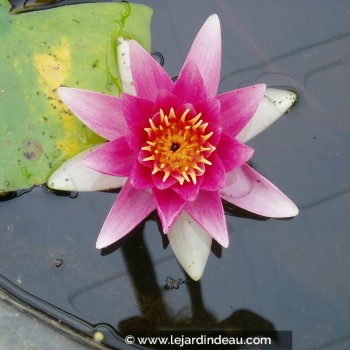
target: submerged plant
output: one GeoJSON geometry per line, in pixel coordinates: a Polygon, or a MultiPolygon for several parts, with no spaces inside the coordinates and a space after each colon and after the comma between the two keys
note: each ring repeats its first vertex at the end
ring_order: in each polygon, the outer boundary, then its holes
{"type": "MultiPolygon", "coordinates": [[[[220,75],[221,47],[220,23],[217,15],[211,15],[201,29],[191,48],[176,82],[172,80],[160,65],[135,41],[130,41],[130,69],[136,95],[123,93],[120,98],[83,90],[64,88],[59,89],[60,97],[74,113],[90,128],[109,141],[66,162],[49,180],[49,187],[67,189],[67,185],[61,186],[63,176],[67,179],[67,173],[75,190],[92,189],[98,190],[123,186],[102,228],[96,244],[97,248],[103,248],[117,241],[126,235],[156,208],[162,224],[163,233],[167,234],[171,245],[181,265],[193,279],[198,280],[202,275],[210,250],[212,238],[224,247],[228,247],[229,239],[221,198],[251,212],[270,217],[291,217],[297,214],[298,210],[294,203],[266,179],[246,164],[253,154],[253,149],[238,140],[246,140],[268,125],[276,109],[269,109],[266,95],[280,93],[273,90],[267,92],[264,83],[217,95],[220,75]]],[[[293,103],[294,95],[288,91],[281,95],[293,103]]]]}

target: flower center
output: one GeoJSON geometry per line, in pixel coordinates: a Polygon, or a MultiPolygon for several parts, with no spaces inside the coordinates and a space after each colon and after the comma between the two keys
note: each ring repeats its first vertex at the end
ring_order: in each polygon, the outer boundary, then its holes
{"type": "Polygon", "coordinates": [[[171,149],[174,153],[176,151],[180,148],[180,144],[178,143],[172,143],[171,149]]]}
{"type": "Polygon", "coordinates": [[[177,179],[181,186],[185,181],[189,182],[192,180],[195,185],[197,182],[197,176],[202,176],[205,170],[205,165],[212,165],[212,163],[207,159],[216,148],[208,142],[214,132],[205,133],[209,123],[204,123],[201,112],[191,119],[186,119],[190,109],[188,109],[178,118],[172,107],[168,116],[160,108],[159,120],[149,119],[150,126],[144,129],[148,135],[148,140],[142,150],[149,152],[151,155],[141,160],[144,162],[153,162],[153,169],[152,174],[159,172],[163,172],[163,183],[167,180],[170,175],[177,179]]]}

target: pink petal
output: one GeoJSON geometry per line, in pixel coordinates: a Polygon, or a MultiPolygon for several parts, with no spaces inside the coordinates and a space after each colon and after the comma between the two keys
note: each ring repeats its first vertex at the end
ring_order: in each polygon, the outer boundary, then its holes
{"type": "Polygon", "coordinates": [[[129,127],[125,131],[125,133],[129,147],[135,152],[139,152],[142,147],[143,147],[148,139],[148,137],[147,133],[144,129],[149,126],[149,122],[144,122],[146,123],[136,124],[129,127]]]}
{"type": "Polygon", "coordinates": [[[133,165],[136,159],[136,155],[129,147],[124,136],[116,140],[111,141],[103,145],[95,151],[86,156],[82,161],[83,164],[88,167],[104,174],[118,176],[129,176],[133,165]]]}
{"type": "Polygon", "coordinates": [[[183,68],[176,83],[172,92],[181,100],[185,103],[194,103],[202,100],[206,98],[206,93],[205,89],[204,82],[197,67],[194,63],[190,61],[183,68]]]}
{"type": "Polygon", "coordinates": [[[154,104],[154,112],[159,112],[161,108],[162,109],[165,115],[169,115],[170,109],[173,108],[175,112],[176,111],[180,108],[181,108],[183,104],[182,102],[177,96],[170,92],[165,90],[161,90],[163,91],[160,91],[154,104]]]}
{"type": "Polygon", "coordinates": [[[174,184],[172,188],[173,191],[177,193],[180,197],[186,201],[194,201],[198,195],[199,189],[203,181],[203,176],[199,176],[198,178],[197,176],[197,182],[196,186],[192,181],[190,182],[186,182],[186,181],[181,185],[178,183],[174,184]]]}
{"type": "Polygon", "coordinates": [[[140,45],[136,41],[132,40],[130,43],[130,59],[132,76],[134,81],[135,88],[138,96],[153,101],[155,101],[160,90],[164,90],[171,91],[173,87],[173,82],[166,72],[152,56],[140,45]]]}
{"type": "Polygon", "coordinates": [[[61,87],[58,91],[62,100],[80,120],[99,135],[108,140],[113,140],[124,135],[124,129],[126,128],[126,124],[123,115],[121,103],[120,99],[115,97],[99,93],[76,89],[71,88],[61,87]]]}
{"type": "Polygon", "coordinates": [[[186,202],[171,190],[160,190],[154,189],[153,191],[157,205],[157,211],[160,218],[162,222],[163,232],[166,234],[180,215],[186,203],[186,202]]]}
{"type": "Polygon", "coordinates": [[[237,168],[226,174],[226,181],[224,187],[220,192],[221,197],[225,199],[227,198],[222,196],[223,191],[227,197],[231,198],[237,198],[247,196],[251,192],[253,184],[251,180],[247,177],[245,175],[242,168],[237,168]]]}
{"type": "Polygon", "coordinates": [[[143,159],[147,158],[151,155],[150,152],[141,149],[138,153],[137,158],[139,163],[143,166],[147,168],[151,173],[154,167],[154,163],[151,161],[143,161],[143,159]]]}
{"type": "Polygon", "coordinates": [[[183,66],[186,67],[187,63],[191,61],[196,64],[203,79],[208,97],[213,97],[216,95],[219,84],[221,64],[221,32],[219,19],[217,15],[211,15],[203,25],[194,41],[183,66]]]}
{"type": "Polygon", "coordinates": [[[152,175],[152,176],[155,187],[160,190],[164,190],[169,188],[175,185],[177,181],[176,179],[170,176],[164,183],[163,181],[164,173],[162,172],[158,172],[152,175]]]}
{"type": "Polygon", "coordinates": [[[197,116],[198,113],[196,111],[194,107],[191,103],[186,103],[182,105],[181,108],[180,108],[175,111],[178,118],[181,117],[184,112],[189,109],[189,111],[186,116],[186,120],[189,120],[197,116]]]}
{"type": "Polygon", "coordinates": [[[130,181],[132,185],[133,186],[138,189],[149,189],[154,187],[153,179],[151,174],[151,170],[148,168],[144,166],[137,161],[135,161],[130,176],[130,181]]]}
{"type": "Polygon", "coordinates": [[[127,181],[118,196],[104,224],[97,240],[96,247],[99,249],[103,248],[117,241],[126,235],[132,230],[153,211],[156,207],[153,195],[152,193],[145,190],[138,190],[132,187],[128,181],[127,181]]]}
{"type": "Polygon", "coordinates": [[[220,117],[221,119],[220,112],[221,105],[220,102],[215,98],[210,98],[194,103],[194,107],[197,112],[198,113],[202,113],[202,115],[204,122],[208,122],[210,126],[211,129],[220,127],[220,117]]]}
{"type": "Polygon", "coordinates": [[[216,151],[220,157],[225,167],[226,173],[234,169],[241,166],[245,163],[253,156],[254,150],[248,146],[238,141],[224,133],[222,133],[221,138],[216,151]]]}
{"type": "Polygon", "coordinates": [[[266,88],[265,83],[231,91],[216,97],[221,102],[221,124],[224,132],[234,137],[241,131],[253,116],[264,96],[266,88]]]}
{"type": "Polygon", "coordinates": [[[275,186],[252,168],[245,164],[241,168],[241,172],[234,171],[237,178],[237,183],[232,182],[233,178],[228,178],[231,182],[228,186],[223,188],[220,192],[221,197],[235,205],[244,209],[262,216],[279,218],[284,217],[292,217],[298,215],[298,209],[294,203],[275,186]],[[243,184],[244,191],[242,188],[236,188],[243,184]],[[243,193],[245,190],[246,194],[243,193]]]}
{"type": "Polygon", "coordinates": [[[154,113],[154,102],[135,96],[130,95],[126,94],[122,94],[121,97],[123,113],[127,124],[129,126],[136,124],[148,122],[149,118],[152,118],[154,113]]]}
{"type": "Polygon", "coordinates": [[[210,157],[209,160],[213,165],[205,165],[205,172],[203,176],[203,181],[201,185],[201,190],[210,191],[216,191],[220,189],[225,185],[226,173],[224,165],[222,161],[215,151],[210,157]]]}
{"type": "Polygon", "coordinates": [[[217,191],[208,192],[206,191],[200,191],[197,198],[194,202],[188,202],[185,207],[185,211],[211,236],[220,244],[224,247],[228,247],[229,241],[228,233],[226,223],[226,221],[222,204],[220,197],[217,191]]]}

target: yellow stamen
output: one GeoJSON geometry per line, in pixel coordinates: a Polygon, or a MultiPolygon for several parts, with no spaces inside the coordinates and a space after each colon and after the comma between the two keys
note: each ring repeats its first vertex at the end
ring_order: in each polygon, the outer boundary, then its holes
{"type": "Polygon", "coordinates": [[[186,141],[188,137],[189,133],[189,130],[185,130],[184,137],[183,136],[184,140],[185,141],[186,141]]]}
{"type": "Polygon", "coordinates": [[[199,149],[203,152],[204,151],[210,151],[210,154],[217,149],[216,148],[216,147],[210,144],[209,143],[209,147],[201,147],[201,149],[199,149]]]}
{"type": "Polygon", "coordinates": [[[201,125],[200,128],[202,132],[205,132],[206,127],[207,129],[208,123],[205,123],[201,125]]]}
{"type": "Polygon", "coordinates": [[[214,152],[216,149],[216,147],[210,144],[210,154],[214,152]]]}
{"type": "Polygon", "coordinates": [[[211,132],[205,135],[201,135],[201,139],[202,138],[204,142],[208,140],[213,134],[213,132],[211,132]]]}
{"type": "Polygon", "coordinates": [[[190,180],[186,172],[187,171],[184,171],[181,173],[184,178],[187,182],[190,182],[190,180]]]}
{"type": "Polygon", "coordinates": [[[202,123],[204,121],[200,120],[194,125],[193,125],[192,129],[196,130],[202,123]]]}
{"type": "Polygon", "coordinates": [[[142,159],[144,161],[148,161],[155,160],[155,158],[152,154],[152,156],[142,159]]]}
{"type": "Polygon", "coordinates": [[[195,186],[197,182],[196,178],[196,175],[193,169],[191,169],[191,171],[187,174],[189,174],[194,184],[195,186]]]}
{"type": "Polygon", "coordinates": [[[164,113],[162,109],[160,109],[160,114],[161,122],[164,122],[165,117],[164,113]]]}
{"type": "Polygon", "coordinates": [[[172,119],[176,119],[176,117],[175,112],[173,108],[170,109],[169,118],[172,119]]]}
{"type": "Polygon", "coordinates": [[[149,122],[153,131],[156,132],[158,129],[155,125],[152,119],[150,117],[149,122]]]}
{"type": "Polygon", "coordinates": [[[162,170],[155,164],[154,163],[154,167],[152,171],[152,175],[157,173],[158,172],[162,170]]]}
{"type": "Polygon", "coordinates": [[[181,186],[182,184],[183,186],[184,181],[185,181],[184,177],[177,177],[177,179],[181,186]]]}
{"type": "Polygon", "coordinates": [[[199,165],[196,164],[192,167],[202,173],[204,173],[204,170],[201,168],[197,166],[199,165]]]}
{"type": "Polygon", "coordinates": [[[148,136],[149,137],[150,137],[152,130],[151,128],[145,128],[143,129],[147,132],[148,136]]]}
{"type": "Polygon", "coordinates": [[[170,172],[168,170],[164,170],[165,173],[162,180],[164,183],[170,175],[170,172]]]}
{"type": "Polygon", "coordinates": [[[201,162],[208,165],[212,165],[212,163],[202,156],[200,160],[200,162],[201,162]]]}
{"type": "Polygon", "coordinates": [[[143,161],[152,161],[152,175],[162,171],[162,181],[166,182],[170,176],[176,179],[182,185],[185,181],[189,183],[198,184],[197,177],[203,175],[205,171],[205,165],[209,166],[213,164],[206,158],[217,149],[208,141],[214,132],[205,133],[209,123],[204,123],[201,112],[191,119],[186,119],[191,110],[190,108],[186,109],[182,114],[180,118],[177,117],[173,108],[170,108],[168,115],[165,114],[163,109],[159,109],[159,118],[149,119],[149,127],[144,129],[148,135],[148,139],[141,149],[149,153],[149,157],[144,158],[143,161]]]}
{"type": "Polygon", "coordinates": [[[200,112],[198,115],[190,120],[188,121],[193,125],[200,119],[202,114],[200,112]]]}
{"type": "Polygon", "coordinates": [[[152,150],[151,146],[145,146],[140,149],[142,150],[146,150],[144,151],[152,152],[152,150]]]}
{"type": "Polygon", "coordinates": [[[185,111],[182,115],[180,119],[181,122],[185,122],[186,117],[190,110],[191,109],[189,109],[185,110],[185,111]]]}

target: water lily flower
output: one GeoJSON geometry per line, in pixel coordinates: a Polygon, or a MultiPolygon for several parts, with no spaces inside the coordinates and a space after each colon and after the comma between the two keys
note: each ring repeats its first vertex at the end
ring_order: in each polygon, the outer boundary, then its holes
{"type": "Polygon", "coordinates": [[[67,182],[73,184],[75,191],[82,188],[98,190],[123,186],[102,228],[96,244],[97,248],[103,248],[117,241],[126,235],[153,211],[157,210],[164,233],[168,235],[170,243],[180,263],[193,279],[198,280],[202,275],[210,250],[212,238],[224,247],[229,245],[229,237],[221,198],[249,211],[268,217],[292,217],[299,211],[292,201],[266,179],[247,164],[253,153],[253,149],[241,142],[249,139],[282,114],[268,96],[269,94],[281,100],[293,101],[294,94],[277,90],[266,91],[265,84],[259,84],[217,95],[220,75],[221,47],[220,21],[216,15],[211,15],[204,24],[193,43],[176,82],[172,80],[162,67],[136,41],[130,41],[130,68],[135,95],[129,80],[128,85],[130,93],[122,93],[119,98],[94,92],[64,87],[59,89],[60,96],[70,109],[89,127],[108,141],[67,161],[48,180],[49,187],[67,189],[67,182]]]}

